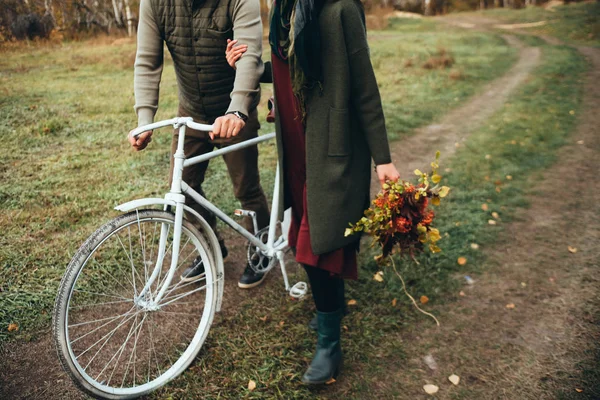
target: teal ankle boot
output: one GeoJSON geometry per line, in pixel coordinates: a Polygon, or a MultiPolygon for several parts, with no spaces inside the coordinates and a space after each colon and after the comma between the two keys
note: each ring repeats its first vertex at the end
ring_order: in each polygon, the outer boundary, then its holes
{"type": "Polygon", "coordinates": [[[337,311],[328,313],[317,312],[318,332],[318,338],[316,351],[312,361],[308,369],[302,378],[302,382],[306,384],[323,384],[328,382],[337,377],[342,365],[342,354],[340,340],[340,325],[343,314],[343,308],[337,311]]]}

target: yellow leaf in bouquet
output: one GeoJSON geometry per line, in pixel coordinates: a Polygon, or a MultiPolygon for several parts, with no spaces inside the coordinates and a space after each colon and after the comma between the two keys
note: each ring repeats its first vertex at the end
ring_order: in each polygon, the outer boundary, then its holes
{"type": "Polygon", "coordinates": [[[418,224],[417,227],[417,231],[420,233],[426,233],[427,231],[426,227],[421,224],[418,224]]]}
{"type": "Polygon", "coordinates": [[[440,175],[436,174],[434,174],[431,178],[432,182],[436,184],[440,182],[442,178],[440,175]]]}
{"type": "Polygon", "coordinates": [[[429,232],[429,238],[432,242],[436,242],[441,239],[441,236],[438,229],[434,228],[431,228],[429,232]]]}
{"type": "Polygon", "coordinates": [[[431,201],[434,206],[439,206],[440,204],[440,198],[437,196],[433,196],[435,197],[432,197],[431,201]]]}
{"type": "Polygon", "coordinates": [[[433,253],[438,253],[442,251],[438,246],[432,243],[432,244],[429,245],[430,251],[433,253]]]}
{"type": "Polygon", "coordinates": [[[350,228],[346,228],[344,235],[346,237],[347,237],[353,234],[354,230],[350,228]]]}
{"type": "Polygon", "coordinates": [[[440,198],[443,198],[447,196],[450,190],[450,188],[446,186],[442,186],[439,191],[438,194],[440,198]]]}
{"type": "Polygon", "coordinates": [[[414,172],[414,174],[418,176],[422,176],[423,174],[419,169],[415,169],[414,172]]]}

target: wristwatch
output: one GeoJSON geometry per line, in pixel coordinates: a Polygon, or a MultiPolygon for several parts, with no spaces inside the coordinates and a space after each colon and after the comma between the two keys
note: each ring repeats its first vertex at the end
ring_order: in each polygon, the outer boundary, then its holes
{"type": "Polygon", "coordinates": [[[232,114],[236,116],[238,118],[246,122],[248,118],[249,117],[244,114],[238,111],[232,111],[234,112],[229,112],[226,114],[232,114]]]}

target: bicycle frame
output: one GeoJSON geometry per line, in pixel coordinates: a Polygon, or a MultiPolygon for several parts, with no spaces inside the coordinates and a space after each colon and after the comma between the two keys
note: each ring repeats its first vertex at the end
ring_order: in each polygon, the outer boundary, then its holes
{"type": "MultiPolygon", "coordinates": [[[[193,122],[192,118],[184,117],[162,121],[137,128],[131,134],[135,137],[144,132],[171,125],[179,131],[177,149],[173,156],[174,160],[173,177],[170,190],[163,199],[157,198],[149,198],[134,200],[116,207],[116,209],[124,212],[150,205],[159,205],[175,207],[175,223],[172,244],[172,252],[173,256],[167,277],[155,297],[150,290],[158,275],[164,261],[167,233],[166,227],[162,225],[159,246],[159,252],[156,264],[145,286],[137,296],[136,302],[148,308],[157,307],[172,282],[177,267],[184,211],[191,212],[211,234],[211,243],[215,253],[218,252],[215,262],[218,271],[219,291],[222,296],[223,278],[222,257],[216,236],[204,219],[185,204],[185,194],[212,213],[262,251],[267,257],[278,257],[286,289],[292,297],[303,297],[306,292],[306,284],[302,281],[290,288],[283,256],[288,244],[287,240],[282,236],[276,238],[276,226],[278,221],[279,207],[279,189],[280,166],[277,164],[268,235],[266,244],[231,218],[182,180],[182,171],[186,167],[210,160],[216,157],[261,143],[274,138],[276,133],[272,133],[216,150],[187,160],[184,153],[184,143],[186,127],[202,131],[209,131],[213,129],[212,125],[200,124],[193,122]]],[[[220,310],[220,301],[216,310],[220,310]]]]}

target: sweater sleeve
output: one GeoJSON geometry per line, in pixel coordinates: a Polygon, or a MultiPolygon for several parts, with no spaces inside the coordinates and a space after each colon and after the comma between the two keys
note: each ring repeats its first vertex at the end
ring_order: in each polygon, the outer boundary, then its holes
{"type": "Polygon", "coordinates": [[[153,14],[150,0],[141,0],[140,6],[138,32],[137,33],[137,49],[134,67],[134,86],[135,104],[134,108],[138,117],[138,126],[145,125],[153,122],[154,116],[158,108],[159,90],[163,66],[163,40],[153,14]]]}
{"type": "Polygon", "coordinates": [[[241,43],[248,45],[248,49],[236,63],[236,75],[233,89],[231,93],[231,102],[227,112],[238,111],[249,116],[249,108],[259,92],[259,82],[264,69],[263,63],[261,58],[262,54],[262,25],[260,15],[260,5],[259,0],[238,0],[234,7],[232,15],[234,35],[234,39],[241,43]]]}
{"type": "Polygon", "coordinates": [[[364,14],[353,1],[348,1],[348,6],[343,11],[343,26],[350,70],[351,92],[351,98],[352,106],[356,112],[361,128],[364,133],[373,159],[376,165],[391,163],[391,158],[383,110],[378,86],[370,57],[364,20],[364,14]]]}

